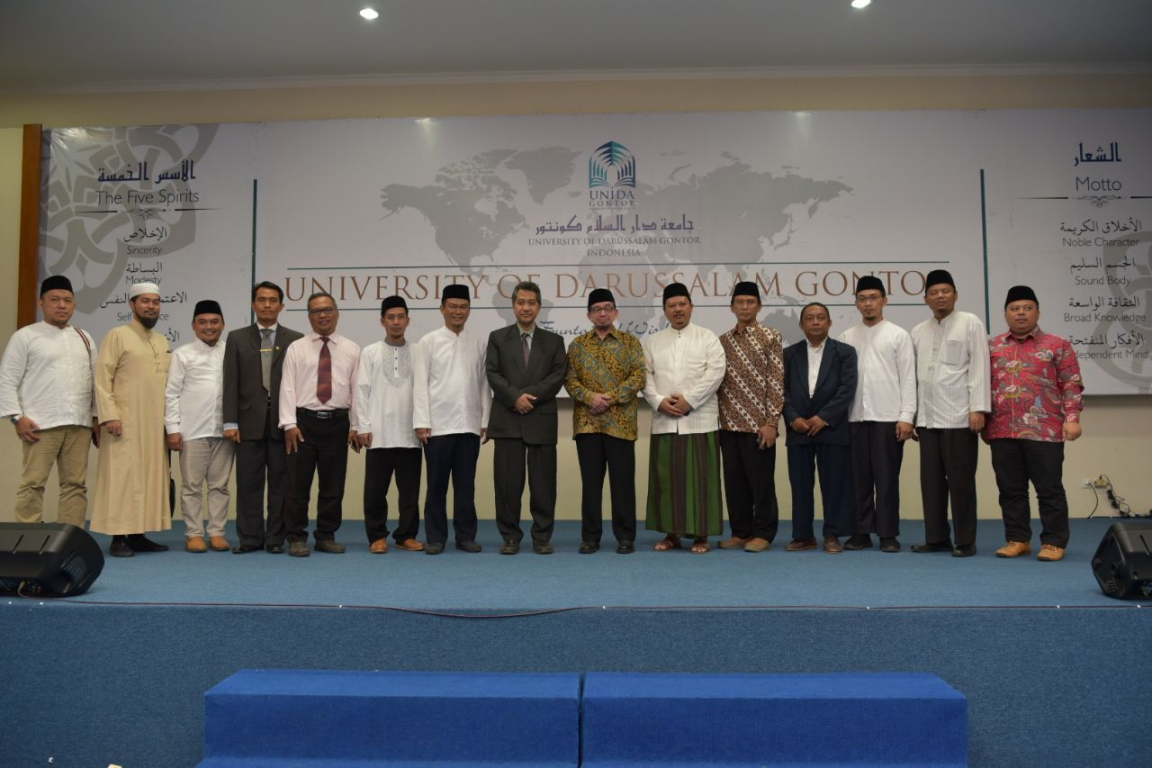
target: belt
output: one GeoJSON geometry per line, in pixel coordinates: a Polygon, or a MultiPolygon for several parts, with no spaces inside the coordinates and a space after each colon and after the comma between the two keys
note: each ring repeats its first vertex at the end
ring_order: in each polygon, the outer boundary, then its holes
{"type": "Polygon", "coordinates": [[[306,409],[302,408],[298,408],[296,412],[305,414],[319,420],[329,420],[347,415],[349,409],[315,410],[306,409]]]}

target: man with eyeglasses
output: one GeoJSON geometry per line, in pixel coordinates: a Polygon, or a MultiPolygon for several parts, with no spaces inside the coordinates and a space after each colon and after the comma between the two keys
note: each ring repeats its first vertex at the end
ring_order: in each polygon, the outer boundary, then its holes
{"type": "Polygon", "coordinates": [[[101,429],[97,481],[90,530],[114,536],[109,551],[113,557],[130,557],[137,553],[168,551],[168,546],[148,539],[144,533],[170,529],[169,472],[165,428],[166,387],[171,357],[168,338],[154,330],[161,312],[160,286],[152,283],[134,283],[129,290],[129,305],[133,315],[131,322],[110,330],[102,340],[97,358],[95,384],[101,429]]]}
{"type": "Polygon", "coordinates": [[[503,540],[501,555],[517,555],[523,535],[520,525],[522,498],[527,474],[533,552],[543,555],[553,554],[551,539],[554,527],[556,494],[558,422],[556,395],[563,383],[567,365],[563,337],[538,326],[536,320],[541,309],[541,292],[537,283],[525,281],[517,284],[512,293],[516,323],[490,333],[486,354],[487,379],[494,398],[489,425],[489,437],[496,442],[493,462],[497,525],[503,540]]]}
{"type": "Polygon", "coordinates": [[[280,398],[279,427],[283,429],[290,487],[285,513],[286,537],[291,557],[308,557],[307,528],[313,474],[319,475],[314,549],[321,553],[342,554],[346,548],[334,539],[342,521],[342,505],[347,467],[349,445],[359,452],[355,431],[351,426],[357,420],[350,412],[354,405],[353,390],[356,381],[360,352],[358,345],[337,332],[339,313],[334,297],[320,291],[311,295],[306,304],[312,332],[292,343],[285,355],[280,398]]]}
{"type": "Polygon", "coordinates": [[[50,276],[41,283],[39,305],[44,320],[20,329],[10,339],[0,363],[0,413],[11,421],[23,446],[23,466],[14,510],[17,523],[38,523],[42,521],[43,495],[53,464],[57,466],[60,491],[56,521],[84,527],[87,504],[86,478],[89,454],[89,440],[97,436],[94,386],[96,344],[89,334],[70,324],[76,305],[71,281],[65,276],[50,276]]]}
{"type": "Polygon", "coordinates": [[[858,382],[849,413],[849,423],[854,503],[853,533],[844,544],[845,550],[860,550],[873,547],[872,534],[878,534],[881,552],[900,552],[901,546],[898,540],[900,516],[899,480],[905,442],[913,436],[916,405],[915,352],[909,332],[883,318],[888,301],[884,282],[875,276],[865,275],[859,279],[856,288],[856,306],[862,317],[861,323],[845,331],[839,339],[857,350],[858,382]]]}
{"type": "Polygon", "coordinates": [[[610,482],[612,527],[619,555],[633,553],[636,533],[635,444],[637,437],[638,394],[644,389],[647,374],[642,346],[635,335],[616,329],[615,322],[619,314],[613,293],[606,289],[594,289],[588,296],[588,316],[593,329],[571,341],[568,350],[568,366],[565,387],[573,401],[573,432],[582,479],[582,542],[578,551],[583,555],[598,552],[603,531],[602,512],[603,485],[606,472],[610,482]]]}

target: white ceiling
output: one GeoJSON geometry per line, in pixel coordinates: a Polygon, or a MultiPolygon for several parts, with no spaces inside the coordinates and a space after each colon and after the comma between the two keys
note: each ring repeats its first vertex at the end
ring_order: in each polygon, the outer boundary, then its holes
{"type": "Polygon", "coordinates": [[[1152,72],[1152,0],[875,0],[866,11],[853,10],[847,0],[0,0],[0,92],[277,86],[376,81],[730,75],[846,74],[886,72],[1152,72]],[[376,22],[363,22],[356,12],[368,4],[382,14],[376,22]]]}

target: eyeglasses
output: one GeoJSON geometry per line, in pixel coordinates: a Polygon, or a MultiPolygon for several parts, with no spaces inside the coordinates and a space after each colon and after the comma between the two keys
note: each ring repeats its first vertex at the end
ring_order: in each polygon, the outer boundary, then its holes
{"type": "Polygon", "coordinates": [[[332,307],[326,307],[322,308],[313,309],[309,310],[309,314],[313,316],[328,316],[332,315],[336,312],[336,308],[332,307]]]}
{"type": "Polygon", "coordinates": [[[857,296],[856,299],[857,303],[863,304],[872,303],[877,303],[883,300],[884,296],[857,296]]]}
{"type": "Polygon", "coordinates": [[[614,305],[603,306],[605,305],[593,306],[588,310],[590,314],[604,314],[611,313],[617,309],[614,305]]]}

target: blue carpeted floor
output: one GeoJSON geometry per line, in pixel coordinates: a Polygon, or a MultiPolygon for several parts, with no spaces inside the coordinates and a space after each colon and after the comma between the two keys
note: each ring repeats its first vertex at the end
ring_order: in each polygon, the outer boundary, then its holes
{"type": "MultiPolygon", "coordinates": [[[[977,556],[960,560],[947,554],[914,554],[907,547],[923,540],[922,523],[903,522],[903,553],[887,554],[874,549],[831,556],[820,551],[784,553],[791,527],[785,522],[771,552],[757,554],[715,549],[706,555],[692,555],[686,550],[658,553],[651,549],[660,535],[642,531],[634,555],[616,555],[610,535],[596,555],[578,555],[579,523],[557,523],[554,556],[535,556],[527,543],[517,556],[498,555],[500,540],[491,521],[481,521],[482,554],[465,554],[449,546],[441,556],[392,550],[387,555],[369,555],[360,521],[348,522],[337,537],[349,547],[345,555],[312,554],[307,560],[260,552],[239,556],[228,553],[183,553],[183,525],[154,537],[172,546],[173,552],[107,560],[104,572],[88,594],[75,600],[89,602],[382,606],[437,611],[516,612],[578,607],[747,607],[772,606],[870,607],[1118,605],[1099,591],[1088,563],[1112,519],[1074,520],[1068,557],[1062,563],[1041,563],[1030,557],[1007,560],[994,557],[993,551],[1003,544],[1002,527],[994,521],[981,521],[977,556]]],[[[108,537],[96,536],[106,552],[108,537]]]]}
{"type": "MultiPolygon", "coordinates": [[[[482,555],[448,551],[439,557],[397,552],[371,557],[355,522],[340,533],[350,552],[295,560],[283,555],[172,552],[110,561],[89,594],[67,601],[0,598],[0,713],[0,766],[161,768],[193,765],[202,759],[204,692],[241,668],[504,671],[845,672],[934,672],[969,698],[971,766],[1145,767],[1152,752],[1152,673],[1145,657],[1152,634],[1152,611],[1102,596],[1087,565],[1111,520],[1075,521],[1068,560],[1054,564],[994,558],[1002,530],[993,521],[982,521],[978,557],[957,560],[946,554],[784,553],[779,546],[767,554],[652,552],[656,534],[642,534],[636,555],[577,555],[577,524],[559,525],[557,555],[501,557],[493,523],[481,522],[482,555]]],[[[920,540],[920,525],[904,523],[905,546],[920,540]]],[[[179,547],[183,534],[178,529],[159,538],[179,547]]],[[[755,734],[732,734],[717,725],[717,738],[752,738],[755,734]]],[[[434,751],[437,725],[429,722],[427,737],[434,751]]]]}

